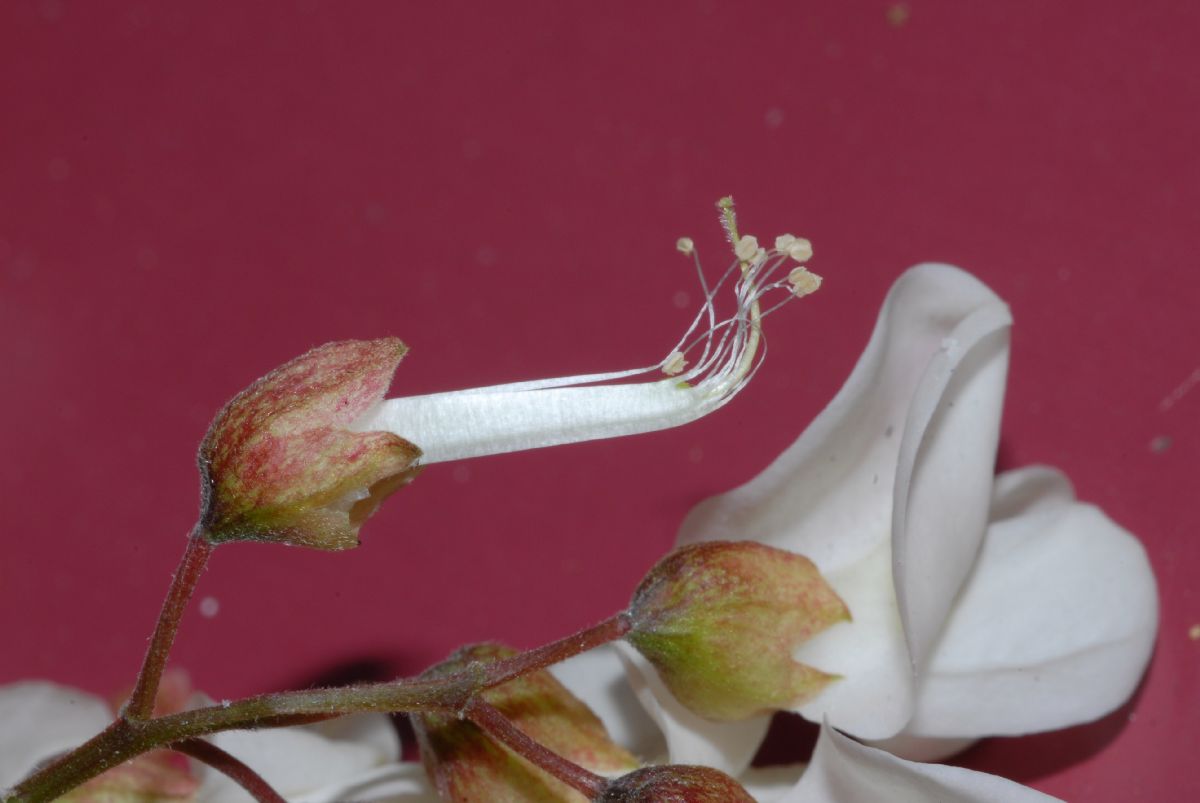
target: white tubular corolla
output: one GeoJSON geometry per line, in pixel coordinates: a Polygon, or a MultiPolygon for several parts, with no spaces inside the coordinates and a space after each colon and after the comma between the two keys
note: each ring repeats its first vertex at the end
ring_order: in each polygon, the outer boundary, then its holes
{"type": "Polygon", "coordinates": [[[679,249],[693,258],[705,300],[688,330],[662,361],[650,366],[631,370],[529,381],[387,400],[353,427],[360,431],[385,430],[399,435],[421,447],[425,464],[653,431],[686,424],[723,406],[750,380],[766,351],[761,339],[761,319],[792,297],[803,295],[816,277],[802,268],[780,270],[791,260],[812,255],[807,241],[784,235],[770,251],[760,249],[752,236],[735,240],[738,258],[710,289],[690,240],[680,240],[679,249]],[[715,300],[723,287],[731,285],[736,308],[730,316],[719,320],[715,300]],[[759,301],[777,289],[788,294],[772,306],[761,310],[759,301]],[[669,377],[652,381],[617,383],[622,380],[657,373],[669,377]],[[805,273],[805,283],[796,281],[797,270],[805,273]]]}

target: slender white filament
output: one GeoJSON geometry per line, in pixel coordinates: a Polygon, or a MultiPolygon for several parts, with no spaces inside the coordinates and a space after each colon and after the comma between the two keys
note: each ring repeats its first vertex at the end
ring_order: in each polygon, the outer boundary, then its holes
{"type": "Polygon", "coordinates": [[[765,353],[765,342],[760,350],[760,318],[779,307],[778,303],[762,313],[759,302],[767,293],[781,289],[791,295],[787,279],[773,279],[788,260],[786,252],[761,252],[749,263],[735,262],[710,289],[696,256],[695,265],[705,298],[689,329],[663,360],[645,368],[529,381],[387,400],[354,426],[359,431],[390,430],[423,449],[422,463],[432,463],[652,431],[686,424],[724,405],[749,381],[765,353]],[[689,369],[677,376],[633,383],[601,384],[670,370],[682,356],[693,361],[689,369]],[[718,321],[715,300],[719,291],[731,282],[735,309],[730,316],[718,321]]]}

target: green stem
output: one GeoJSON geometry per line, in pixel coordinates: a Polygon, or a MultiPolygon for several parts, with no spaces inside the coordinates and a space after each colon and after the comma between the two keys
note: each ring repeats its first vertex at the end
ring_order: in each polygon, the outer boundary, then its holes
{"type": "Polygon", "coordinates": [[[158,687],[183,613],[214,548],[198,525],[192,532],[179,566],[173,578],[133,690],[122,711],[122,716],[132,720],[146,720],[152,716],[158,687]]]}
{"type": "Polygon", "coordinates": [[[552,643],[492,664],[476,664],[444,678],[416,678],[352,687],[295,691],[260,695],[226,704],[220,704],[151,719],[119,719],[92,739],[33,774],[12,790],[9,800],[30,803],[52,800],[95,776],[151,749],[222,731],[271,727],[361,712],[438,712],[458,714],[482,691],[566,659],[623,636],[630,628],[628,614],[623,612],[594,626],[552,643]]]}

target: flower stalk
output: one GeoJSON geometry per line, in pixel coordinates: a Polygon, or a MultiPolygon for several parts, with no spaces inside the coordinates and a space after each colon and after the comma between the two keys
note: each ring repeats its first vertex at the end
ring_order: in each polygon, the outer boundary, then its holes
{"type": "Polygon", "coordinates": [[[152,715],[156,693],[183,613],[215,547],[197,527],[188,538],[188,543],[165,599],[132,693],[121,713],[123,717],[135,720],[144,720],[152,715]]]}
{"type": "Polygon", "coordinates": [[[500,711],[480,697],[473,697],[464,710],[465,716],[494,739],[529,761],[593,800],[599,798],[609,785],[606,779],[561,756],[530,737],[522,731],[500,711]]]}
{"type": "Polygon", "coordinates": [[[145,752],[222,731],[276,727],[360,712],[391,713],[438,712],[458,715],[481,692],[528,673],[533,672],[619,638],[628,631],[628,618],[623,612],[583,631],[492,664],[475,664],[443,678],[408,678],[390,682],[340,688],[305,690],[261,695],[160,717],[135,719],[122,717],[92,739],[29,776],[4,798],[5,802],[36,803],[53,800],[99,774],[145,752]]]}

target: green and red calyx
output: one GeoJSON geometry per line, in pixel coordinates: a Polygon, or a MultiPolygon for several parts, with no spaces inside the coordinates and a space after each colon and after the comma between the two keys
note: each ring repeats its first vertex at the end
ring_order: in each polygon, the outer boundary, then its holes
{"type": "Polygon", "coordinates": [[[630,610],[632,627],[626,639],[653,664],[666,685],[680,702],[700,716],[719,721],[737,720],[776,710],[792,708],[813,697],[837,677],[795,661],[791,655],[800,644],[834,624],[849,619],[849,611],[808,558],[751,541],[699,543],[679,548],[662,559],[649,573],[635,592],[630,610]]]}
{"type": "Polygon", "coordinates": [[[314,349],[267,374],[229,402],[217,416],[201,445],[198,461],[202,477],[202,527],[212,543],[242,540],[272,541],[336,551],[358,545],[358,529],[388,495],[412,479],[421,450],[392,432],[356,432],[352,425],[378,406],[406,349],[397,338],[334,342],[314,349]]]}

